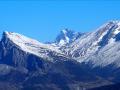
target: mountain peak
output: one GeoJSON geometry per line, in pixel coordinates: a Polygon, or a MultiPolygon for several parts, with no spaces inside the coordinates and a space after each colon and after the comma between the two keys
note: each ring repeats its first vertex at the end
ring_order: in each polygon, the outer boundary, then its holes
{"type": "Polygon", "coordinates": [[[14,41],[14,40],[22,38],[21,39],[23,38],[21,37],[26,37],[22,35],[17,33],[13,32],[4,31],[3,33],[3,37],[4,36],[14,41]]]}
{"type": "Polygon", "coordinates": [[[68,32],[68,29],[65,29],[61,30],[62,33],[65,34],[68,32]]]}
{"type": "Polygon", "coordinates": [[[82,35],[82,33],[72,31],[72,30],[66,28],[66,29],[61,30],[60,34],[58,35],[55,41],[55,44],[56,42],[59,46],[63,46],[72,42],[82,35]]]}
{"type": "Polygon", "coordinates": [[[118,20],[111,20],[107,23],[112,23],[116,24],[120,23],[120,21],[118,20]]]}
{"type": "Polygon", "coordinates": [[[8,31],[4,31],[3,34],[3,36],[8,36],[9,32],[8,31]]]}
{"type": "Polygon", "coordinates": [[[62,30],[61,29],[61,33],[66,34],[70,32],[74,32],[74,31],[67,28],[66,28],[62,30]]]}

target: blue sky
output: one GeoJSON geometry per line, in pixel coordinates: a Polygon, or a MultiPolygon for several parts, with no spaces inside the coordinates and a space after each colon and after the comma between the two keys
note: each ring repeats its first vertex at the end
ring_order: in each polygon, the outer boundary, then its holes
{"type": "Polygon", "coordinates": [[[88,32],[93,31],[100,26],[110,20],[120,20],[120,1],[108,0],[107,1],[101,0],[102,1],[94,0],[91,1],[87,0],[80,0],[82,1],[74,0],[69,0],[63,1],[65,0],[59,1],[55,0],[49,1],[45,0],[39,1],[35,0],[37,1],[30,0],[32,1],[23,1],[25,0],[19,1],[15,0],[9,1],[10,0],[6,1],[0,1],[0,34],[2,34],[2,31],[8,31],[17,32],[38,40],[43,42],[48,41],[54,40],[54,39],[59,32],[61,30],[65,28],[69,28],[76,31],[83,32],[88,32]]]}

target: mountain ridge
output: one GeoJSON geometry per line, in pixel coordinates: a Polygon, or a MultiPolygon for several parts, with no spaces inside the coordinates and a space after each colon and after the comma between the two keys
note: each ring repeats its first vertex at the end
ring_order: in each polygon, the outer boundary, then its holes
{"type": "Polygon", "coordinates": [[[76,32],[69,30],[64,30],[60,32],[63,34],[59,34],[58,37],[57,41],[54,41],[46,44],[17,33],[4,31],[0,44],[0,87],[3,87],[3,90],[5,90],[5,86],[3,84],[7,85],[6,89],[12,88],[16,90],[20,89],[21,90],[51,90],[81,90],[85,89],[87,90],[103,86],[115,84],[120,82],[120,77],[119,79],[120,71],[120,59],[119,61],[120,55],[119,56],[120,50],[120,41],[119,43],[120,37],[120,22],[118,21],[111,21],[98,28],[96,31],[88,33],[82,33],[76,32]],[[65,42],[62,44],[58,44],[63,40],[65,42]],[[10,85],[12,84],[13,86],[10,85]]]}
{"type": "Polygon", "coordinates": [[[92,61],[92,63],[97,64],[94,66],[98,65],[102,65],[102,63],[106,63],[107,62],[109,63],[108,64],[117,63],[110,60],[109,62],[108,61],[104,62],[97,60],[95,62],[96,56],[98,59],[99,52],[103,53],[102,50],[105,49],[105,50],[110,47],[113,47],[113,45],[116,45],[115,50],[119,49],[118,44],[119,44],[120,34],[119,36],[120,28],[120,22],[118,21],[111,21],[98,28],[95,32],[87,33],[83,33],[75,32],[71,30],[67,29],[62,30],[58,36],[57,37],[54,43],[45,44],[33,39],[27,37],[23,35],[21,35],[17,33],[11,32],[7,32],[7,31],[2,34],[7,36],[6,37],[10,39],[14,44],[18,46],[24,51],[34,54],[43,58],[48,59],[51,61],[53,61],[51,56],[49,56],[49,52],[51,52],[57,55],[64,57],[69,57],[76,60],[77,61],[81,63],[82,62],[89,62],[89,61],[89,59],[92,59],[90,62],[92,61]],[[59,43],[63,42],[62,43],[62,44],[59,43]]]}

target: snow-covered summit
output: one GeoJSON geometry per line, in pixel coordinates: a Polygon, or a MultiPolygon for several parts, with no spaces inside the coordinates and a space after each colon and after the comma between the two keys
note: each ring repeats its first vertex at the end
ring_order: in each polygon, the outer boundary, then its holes
{"type": "Polygon", "coordinates": [[[12,43],[21,49],[26,52],[31,53],[43,58],[51,59],[48,55],[49,51],[57,53],[62,54],[60,50],[56,47],[51,45],[52,44],[45,44],[41,43],[38,41],[34,39],[32,39],[18,33],[10,32],[5,31],[3,34],[3,37],[7,38],[5,42],[5,43],[9,43],[7,42],[12,41],[12,43]]]}
{"type": "Polygon", "coordinates": [[[56,38],[55,43],[60,46],[63,46],[67,44],[71,43],[77,39],[83,34],[81,33],[72,31],[72,30],[67,29],[63,29],[63,31],[62,29],[60,33],[56,38]]]}
{"type": "MultiPolygon", "coordinates": [[[[99,43],[99,45],[103,46],[114,41],[118,41],[118,37],[120,36],[118,36],[120,32],[120,21],[111,21],[107,23],[99,28],[98,29],[96,32],[96,36],[101,37],[98,39],[101,39],[99,43]]],[[[120,40],[120,39],[119,38],[119,40],[120,40]]]]}
{"type": "Polygon", "coordinates": [[[82,36],[76,40],[71,44],[70,44],[68,48],[64,49],[64,51],[74,58],[80,62],[90,62],[88,61],[95,63],[92,65],[101,65],[103,66],[108,65],[114,63],[116,63],[120,65],[120,61],[118,61],[118,60],[120,56],[116,53],[120,52],[119,46],[120,42],[120,21],[111,21],[103,25],[95,31],[90,33],[87,33],[82,36]]]}

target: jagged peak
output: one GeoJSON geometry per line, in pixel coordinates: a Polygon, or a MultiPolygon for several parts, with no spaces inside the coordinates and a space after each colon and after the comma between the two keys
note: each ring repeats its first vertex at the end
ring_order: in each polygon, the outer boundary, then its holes
{"type": "Polygon", "coordinates": [[[56,36],[55,44],[56,42],[59,46],[63,46],[72,42],[76,39],[84,33],[82,33],[76,32],[70,29],[66,28],[62,30],[61,30],[57,37],[56,36]]]}
{"type": "Polygon", "coordinates": [[[115,24],[120,23],[120,20],[111,20],[107,22],[110,23],[114,23],[115,24]]]}
{"type": "Polygon", "coordinates": [[[66,28],[62,30],[61,29],[61,33],[66,34],[70,32],[73,32],[71,33],[76,32],[70,29],[66,28]]]}
{"type": "Polygon", "coordinates": [[[109,21],[105,24],[102,26],[112,27],[116,26],[116,27],[120,26],[120,21],[116,20],[111,20],[109,21]]]}

